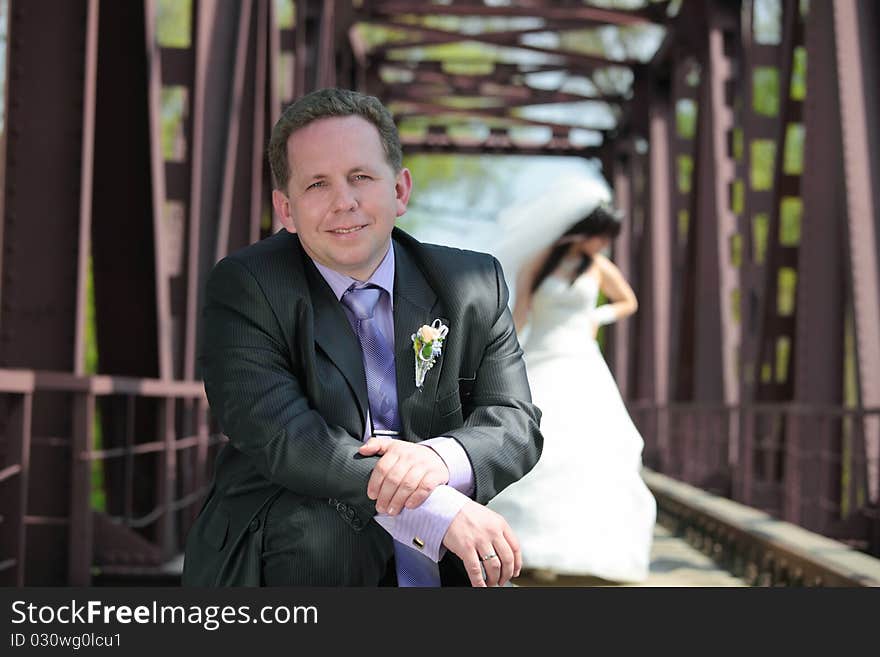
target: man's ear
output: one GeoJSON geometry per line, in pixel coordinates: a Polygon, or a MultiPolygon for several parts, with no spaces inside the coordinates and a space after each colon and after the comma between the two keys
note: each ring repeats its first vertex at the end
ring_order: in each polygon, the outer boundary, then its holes
{"type": "Polygon", "coordinates": [[[410,171],[406,168],[402,168],[400,172],[396,175],[395,191],[397,203],[397,211],[396,216],[399,217],[406,213],[408,201],[412,191],[413,184],[410,171]]]}
{"type": "Polygon", "coordinates": [[[280,189],[273,189],[272,194],[272,202],[276,213],[285,229],[291,233],[296,233],[296,228],[292,216],[292,206],[287,196],[280,189]]]}

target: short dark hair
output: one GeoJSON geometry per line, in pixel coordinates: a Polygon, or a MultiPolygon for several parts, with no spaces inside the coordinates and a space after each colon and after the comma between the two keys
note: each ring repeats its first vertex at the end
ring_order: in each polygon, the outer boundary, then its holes
{"type": "Polygon", "coordinates": [[[291,173],[287,155],[287,141],[292,133],[316,120],[332,117],[359,116],[370,122],[377,128],[387,161],[396,174],[402,169],[402,150],[397,129],[390,111],[384,106],[378,98],[350,90],[335,88],[325,88],[304,95],[286,108],[273,128],[268,148],[268,157],[275,188],[284,190],[289,180],[291,173]]]}

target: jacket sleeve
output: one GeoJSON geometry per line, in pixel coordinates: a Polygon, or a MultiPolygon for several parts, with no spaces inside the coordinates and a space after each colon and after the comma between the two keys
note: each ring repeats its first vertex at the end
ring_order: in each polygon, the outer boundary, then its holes
{"type": "Polygon", "coordinates": [[[366,495],[368,480],[377,457],[364,458],[356,453],[362,442],[338,426],[328,425],[310,405],[302,387],[293,372],[290,354],[278,320],[256,279],[244,265],[227,257],[215,266],[207,282],[202,359],[204,384],[211,409],[234,448],[246,455],[259,473],[272,482],[303,495],[334,498],[375,512],[375,505],[366,495]]]}
{"type": "MultiPolygon", "coordinates": [[[[511,314],[508,308],[508,291],[499,262],[493,258],[494,278],[489,288],[495,290],[493,321],[489,329],[470,398],[464,402],[465,419],[462,427],[444,433],[460,442],[471,461],[475,480],[474,500],[484,505],[509,485],[527,474],[538,461],[543,447],[543,438],[539,429],[541,412],[532,402],[521,349],[517,339],[511,314]]],[[[470,339],[478,339],[475,334],[470,339]]]]}

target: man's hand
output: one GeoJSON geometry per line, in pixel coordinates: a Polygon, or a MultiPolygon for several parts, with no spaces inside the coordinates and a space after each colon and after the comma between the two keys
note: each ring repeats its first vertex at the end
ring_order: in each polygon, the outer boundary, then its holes
{"type": "Polygon", "coordinates": [[[462,559],[473,587],[482,587],[506,584],[512,576],[519,576],[522,563],[522,557],[520,547],[512,529],[501,515],[469,499],[449,525],[442,544],[462,559]],[[485,580],[482,571],[484,567],[486,575],[485,580]],[[496,555],[485,559],[486,555],[496,555]]]}
{"type": "Polygon", "coordinates": [[[430,447],[384,437],[371,437],[359,450],[360,454],[365,456],[382,455],[373,470],[368,483],[367,494],[370,499],[376,500],[376,508],[378,512],[396,516],[404,507],[410,509],[420,506],[437,486],[449,482],[449,471],[443,459],[430,447]]]}

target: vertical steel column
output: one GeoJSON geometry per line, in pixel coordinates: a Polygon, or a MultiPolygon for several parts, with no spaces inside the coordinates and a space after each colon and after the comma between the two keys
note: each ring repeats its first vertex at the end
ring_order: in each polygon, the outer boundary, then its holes
{"type": "MultiPolygon", "coordinates": [[[[88,106],[94,76],[88,69],[90,63],[89,4],[86,0],[66,2],[10,0],[7,49],[8,74],[5,130],[2,238],[0,329],[0,366],[73,371],[83,354],[76,342],[82,338],[84,266],[82,213],[88,207],[81,186],[89,177],[88,145],[82,131],[91,125],[88,106]]],[[[37,439],[31,443],[28,506],[31,513],[65,519],[58,523],[28,530],[32,541],[25,556],[26,585],[53,584],[67,579],[67,532],[63,524],[68,516],[69,456],[65,449],[47,447],[43,437],[67,439],[71,432],[71,407],[69,399],[45,393],[34,395],[31,431],[37,439]]],[[[5,405],[0,406],[0,427],[20,411],[5,405]]],[[[10,440],[4,435],[0,440],[8,450],[10,440]]]]}
{"type": "Polygon", "coordinates": [[[320,80],[318,76],[320,69],[320,55],[319,45],[321,41],[321,20],[323,0],[297,0],[296,5],[296,26],[295,31],[296,53],[296,65],[295,86],[297,98],[320,87],[320,80]]]}
{"type": "Polygon", "coordinates": [[[218,18],[218,6],[216,0],[199,0],[194,11],[195,30],[193,49],[195,53],[191,104],[192,126],[190,145],[190,179],[186,263],[186,298],[184,331],[182,379],[191,380],[195,377],[197,335],[199,311],[199,293],[202,240],[201,232],[203,211],[204,179],[210,165],[205,160],[206,115],[209,60],[212,48],[212,33],[218,18]]]}
{"type": "Polygon", "coordinates": [[[628,376],[631,399],[645,401],[652,399],[651,335],[649,235],[648,231],[650,194],[650,186],[647,149],[641,153],[637,145],[647,143],[641,140],[633,143],[633,148],[630,153],[630,165],[628,171],[631,177],[631,211],[630,254],[631,280],[639,299],[640,310],[635,316],[635,322],[631,322],[629,346],[632,355],[628,376]]]}
{"type": "Polygon", "coordinates": [[[162,109],[161,104],[162,72],[160,48],[157,39],[154,19],[157,9],[156,0],[144,0],[145,48],[147,63],[147,90],[149,141],[154,259],[155,295],[159,378],[170,379],[174,376],[172,345],[172,318],[169,294],[168,255],[165,251],[167,240],[165,220],[166,180],[165,164],[162,149],[162,109]]]}
{"type": "MultiPolygon", "coordinates": [[[[878,264],[878,240],[877,227],[880,222],[875,196],[880,185],[877,117],[880,110],[876,91],[877,79],[872,80],[867,77],[863,57],[876,68],[878,57],[876,22],[870,20],[877,10],[858,0],[833,0],[833,18],[837,63],[838,91],[840,104],[849,251],[860,403],[867,407],[880,407],[880,268],[878,264]],[[873,24],[873,33],[867,33],[873,24]]],[[[873,417],[865,421],[865,447],[867,460],[872,466],[869,472],[868,492],[871,502],[880,502],[880,418],[873,417]]]]}
{"type": "Polygon", "coordinates": [[[336,86],[335,27],[335,0],[323,0],[320,21],[318,52],[318,63],[317,84],[318,88],[336,86]]]}
{"type": "MultiPolygon", "coordinates": [[[[275,1],[268,5],[268,54],[267,79],[268,89],[265,122],[265,138],[260,142],[265,145],[270,137],[272,128],[280,116],[282,107],[281,94],[279,84],[283,82],[282,76],[283,68],[281,59],[282,51],[282,36],[275,9],[275,1]]],[[[274,213],[268,199],[271,195],[272,185],[269,179],[271,175],[265,160],[265,154],[261,148],[261,177],[262,187],[260,195],[261,205],[261,214],[267,210],[271,218],[270,228],[266,231],[262,225],[261,215],[260,235],[274,233],[283,228],[279,219],[274,213]]]]}
{"type": "Polygon", "coordinates": [[[658,409],[656,431],[656,441],[662,455],[669,454],[668,416],[666,409],[669,402],[669,350],[671,262],[671,216],[669,161],[669,121],[670,111],[668,95],[669,91],[668,84],[654,86],[649,109],[650,213],[646,220],[649,225],[650,242],[651,312],[647,315],[651,321],[652,341],[651,347],[653,378],[652,401],[658,409]]]}
{"type": "Polygon", "coordinates": [[[6,461],[0,472],[10,478],[2,486],[6,492],[0,500],[0,512],[2,519],[0,526],[0,558],[14,560],[14,565],[0,572],[0,584],[7,586],[24,586],[26,582],[27,529],[26,522],[29,498],[31,437],[33,398],[33,373],[21,374],[21,394],[9,395],[11,401],[5,426],[6,461]]]}
{"type": "MultiPolygon", "coordinates": [[[[769,245],[776,235],[770,225],[775,213],[779,212],[778,179],[767,189],[757,187],[753,175],[754,164],[753,153],[755,143],[771,142],[775,147],[783,141],[785,133],[780,106],[772,117],[756,109],[756,103],[765,100],[754,95],[758,71],[777,72],[780,95],[789,89],[790,54],[792,30],[788,30],[789,65],[786,70],[785,44],[759,43],[755,34],[753,0],[743,3],[744,11],[741,33],[741,61],[738,74],[738,94],[740,101],[738,127],[740,132],[731,134],[731,145],[737,163],[736,178],[731,189],[731,205],[734,211],[739,210],[740,232],[742,247],[740,274],[740,292],[739,399],[746,403],[776,399],[779,395],[768,395],[766,384],[762,385],[762,379],[766,376],[762,358],[765,329],[765,303],[775,296],[767,290],[770,270],[776,271],[771,262],[777,252],[769,245]]],[[[778,503],[754,497],[756,476],[763,480],[775,469],[773,463],[758,458],[760,446],[755,442],[756,432],[761,428],[753,415],[742,415],[740,436],[735,457],[737,478],[734,494],[736,500],[768,507],[778,503]]],[[[792,8],[790,1],[783,11],[783,23],[791,24],[792,8]]]]}
{"type": "MultiPolygon", "coordinates": [[[[807,91],[803,114],[805,131],[804,164],[802,185],[803,213],[798,262],[798,282],[793,359],[793,401],[822,407],[842,405],[844,354],[844,319],[846,311],[846,257],[843,195],[838,191],[844,188],[841,136],[840,106],[836,95],[824,92],[836,85],[834,34],[828,27],[832,20],[830,3],[812,3],[805,31],[807,58],[807,91]]],[[[808,418],[790,418],[786,439],[791,455],[785,474],[792,481],[786,500],[785,518],[814,531],[829,532],[841,513],[830,504],[840,499],[840,463],[828,461],[820,455],[841,455],[839,423],[818,423],[808,418]]]]}
{"type": "MultiPolygon", "coordinates": [[[[153,171],[164,171],[161,149],[151,142],[147,50],[145,43],[147,13],[143,3],[101,3],[99,22],[93,190],[91,235],[97,338],[99,346],[99,373],[156,378],[160,374],[158,286],[168,279],[156,275],[156,263],[162,256],[162,242],[156,242],[155,217],[163,214],[165,194],[153,194],[153,171]],[[151,145],[156,147],[156,158],[152,158],[151,145]]],[[[115,459],[105,462],[104,473],[107,490],[107,509],[112,515],[125,512],[125,484],[132,486],[133,514],[140,515],[155,507],[155,480],[151,475],[126,483],[124,462],[115,459]]],[[[127,409],[110,396],[97,400],[103,431],[102,449],[123,446],[126,434],[118,429],[130,421],[127,409]]],[[[136,442],[153,442],[156,434],[155,400],[140,397],[134,404],[136,421],[133,430],[136,442]]],[[[139,464],[151,463],[155,456],[139,456],[139,464]]]]}
{"type": "Polygon", "coordinates": [[[737,328],[732,316],[731,299],[737,275],[730,258],[730,244],[737,227],[727,198],[734,178],[734,169],[727,145],[733,122],[726,92],[731,74],[731,64],[725,52],[725,42],[731,42],[739,18],[719,3],[713,2],[708,5],[707,18],[708,28],[704,67],[701,84],[695,191],[697,207],[694,237],[697,241],[695,312],[694,387],[694,401],[734,403],[737,397],[736,375],[734,361],[737,339],[737,328]]]}
{"type": "Polygon", "coordinates": [[[800,176],[786,174],[784,166],[785,144],[788,124],[802,120],[802,102],[792,98],[790,90],[793,67],[794,48],[803,42],[803,26],[796,0],[786,0],[783,4],[783,38],[780,53],[779,96],[779,113],[776,135],[776,153],[773,166],[773,196],[767,239],[766,264],[763,279],[764,292],[760,325],[760,337],[758,366],[763,370],[757,381],[757,399],[764,401],[787,401],[792,399],[793,379],[790,372],[786,377],[775,365],[779,339],[788,338],[793,345],[796,341],[794,319],[797,309],[787,316],[779,312],[778,303],[780,267],[796,269],[798,262],[798,246],[785,245],[780,238],[782,219],[782,202],[784,197],[797,197],[800,192],[800,176]],[[768,366],[775,375],[768,381],[764,376],[768,366]]]}
{"type": "MultiPolygon", "coordinates": [[[[628,280],[632,280],[631,254],[632,212],[631,186],[628,155],[621,148],[613,157],[612,180],[616,207],[624,214],[621,233],[615,241],[613,250],[614,262],[628,280]]],[[[625,321],[613,324],[613,371],[618,386],[624,399],[628,399],[629,381],[628,375],[630,323],[625,321]]]]}
{"type": "MultiPolygon", "coordinates": [[[[240,14],[250,11],[250,1],[245,4],[200,0],[195,11],[194,68],[192,108],[192,139],[191,150],[189,224],[186,270],[186,312],[183,379],[192,380],[200,376],[197,358],[200,346],[200,321],[204,287],[207,275],[214,263],[219,210],[223,193],[224,154],[234,137],[230,125],[230,106],[218,100],[230,98],[232,92],[237,40],[240,28],[247,34],[249,18],[240,22],[240,14]]],[[[181,495],[187,495],[201,488],[200,471],[204,466],[192,449],[181,453],[181,495]]],[[[183,416],[180,428],[185,436],[198,421],[199,408],[189,399],[183,402],[183,416]]],[[[187,524],[180,531],[186,531],[197,510],[194,506],[187,517],[187,524]]]]}
{"type": "MultiPolygon", "coordinates": [[[[246,57],[252,0],[213,3],[213,14],[208,13],[210,5],[204,5],[200,15],[205,17],[206,25],[199,19],[197,41],[197,59],[198,67],[205,65],[204,96],[205,100],[202,111],[197,114],[202,120],[201,179],[193,177],[193,185],[200,185],[199,256],[197,280],[188,282],[196,288],[196,354],[200,344],[198,317],[203,304],[203,292],[208,273],[216,261],[217,250],[221,229],[224,225],[223,201],[227,194],[232,194],[232,183],[225,181],[225,173],[229,162],[235,163],[234,155],[240,127],[239,115],[242,111],[240,96],[244,77],[244,61],[246,57]]],[[[197,362],[194,375],[199,376],[197,362]]],[[[228,221],[225,225],[228,241],[228,221]]]]}
{"type": "Polygon", "coordinates": [[[695,129],[694,134],[689,136],[680,134],[678,127],[678,102],[691,101],[697,109],[697,119],[701,112],[696,91],[690,81],[691,76],[700,76],[700,70],[695,60],[681,53],[675,57],[672,68],[673,103],[671,107],[670,123],[674,127],[674,136],[671,140],[670,170],[676,174],[672,182],[672,215],[671,220],[672,268],[673,289],[671,297],[670,322],[670,399],[677,401],[689,401],[693,399],[694,360],[693,349],[695,342],[694,330],[695,288],[697,282],[696,259],[697,240],[693,237],[698,233],[695,184],[699,174],[696,146],[699,131],[695,129]],[[688,174],[690,182],[689,189],[682,189],[684,158],[690,158],[691,170],[688,174]]]}
{"type": "Polygon", "coordinates": [[[91,486],[91,461],[89,455],[93,448],[93,429],[95,418],[95,396],[90,392],[74,393],[73,408],[73,432],[71,444],[72,478],[69,498],[70,508],[69,519],[68,584],[72,586],[88,586],[91,582],[91,568],[93,553],[93,515],[90,502],[91,486]]]}
{"type": "Polygon", "coordinates": [[[241,6],[236,42],[233,80],[230,92],[226,124],[227,138],[225,151],[214,256],[215,263],[228,253],[249,244],[251,240],[251,232],[249,216],[249,199],[251,166],[247,154],[253,151],[254,134],[253,129],[255,102],[255,72],[257,32],[259,28],[258,17],[252,0],[246,0],[241,6]]]}
{"type": "Polygon", "coordinates": [[[86,350],[87,280],[91,255],[91,228],[94,161],[95,114],[97,75],[99,0],[89,0],[87,9],[86,30],[86,48],[84,69],[82,145],[80,192],[80,209],[76,313],[76,323],[74,345],[75,349],[73,371],[77,374],[86,374],[85,354],[86,350]]]}
{"type": "MultiPolygon", "coordinates": [[[[784,344],[788,343],[790,352],[797,348],[796,320],[799,310],[796,303],[789,313],[781,308],[782,274],[785,268],[797,271],[799,261],[799,244],[787,244],[782,236],[784,198],[797,198],[800,194],[800,175],[786,172],[785,149],[789,127],[803,120],[802,100],[792,98],[791,85],[794,68],[794,49],[803,43],[804,31],[797,0],[785,0],[783,6],[779,85],[779,118],[776,136],[776,151],[773,167],[773,197],[767,239],[767,249],[759,349],[760,376],[756,383],[757,398],[762,401],[789,401],[793,399],[795,373],[789,356],[787,371],[783,364],[784,344]]],[[[803,460],[798,426],[788,427],[791,417],[784,417],[776,424],[766,427],[771,439],[770,448],[757,455],[764,480],[779,485],[782,499],[773,499],[768,508],[795,522],[803,505],[801,493],[804,488],[817,488],[822,485],[811,477],[804,478],[801,468],[803,460]]],[[[828,428],[832,434],[836,429],[829,423],[828,428]]],[[[831,443],[830,436],[821,440],[831,443]]]]}
{"type": "Polygon", "coordinates": [[[175,424],[175,400],[171,398],[163,398],[158,402],[159,414],[159,441],[164,443],[160,467],[158,472],[156,498],[158,506],[163,509],[157,530],[157,542],[164,558],[170,559],[178,549],[176,514],[171,507],[175,499],[175,494],[177,490],[177,454],[175,444],[176,439],[175,424]]]}
{"type": "Polygon", "coordinates": [[[257,20],[254,87],[253,134],[252,150],[250,154],[251,177],[250,182],[250,205],[248,213],[249,223],[249,243],[254,243],[261,238],[261,226],[263,209],[266,201],[264,194],[266,185],[263,176],[265,168],[264,157],[264,149],[266,141],[267,117],[270,103],[266,94],[273,84],[269,77],[271,70],[268,59],[270,30],[269,19],[269,0],[258,0],[257,9],[257,20]]]}

